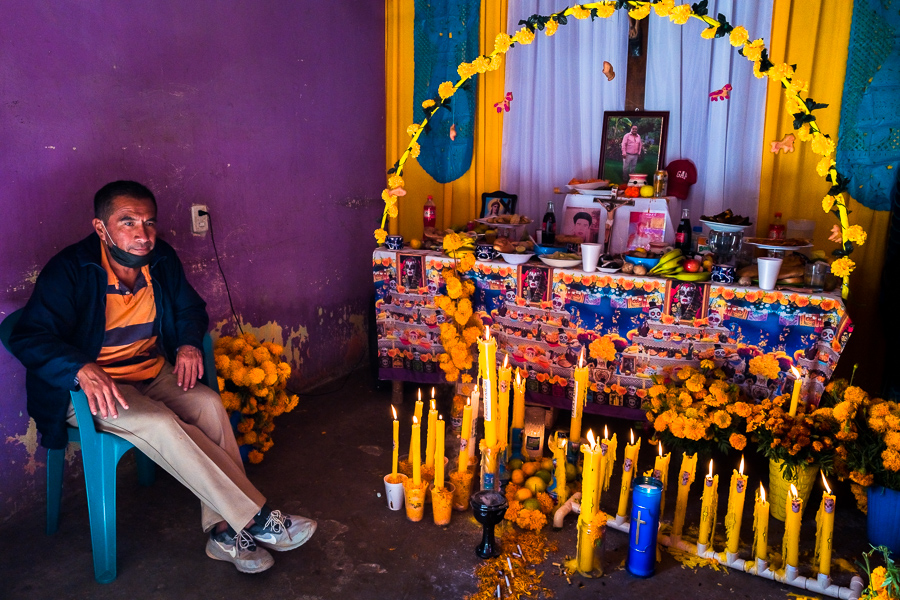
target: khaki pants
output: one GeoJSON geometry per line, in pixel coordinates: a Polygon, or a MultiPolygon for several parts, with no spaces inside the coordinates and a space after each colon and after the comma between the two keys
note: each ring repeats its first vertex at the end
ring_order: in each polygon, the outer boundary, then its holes
{"type": "MultiPolygon", "coordinates": [[[[177,385],[172,365],[167,362],[156,379],[132,384],[118,382],[119,389],[129,405],[129,409],[118,408],[118,418],[103,419],[99,414],[93,417],[98,430],[112,433],[127,440],[189,489],[201,500],[201,517],[203,530],[207,531],[224,519],[236,531],[243,529],[265,502],[265,498],[247,479],[229,419],[218,394],[201,383],[186,392],[177,385]]],[[[70,425],[78,425],[71,403],[67,420],[70,425]]]]}

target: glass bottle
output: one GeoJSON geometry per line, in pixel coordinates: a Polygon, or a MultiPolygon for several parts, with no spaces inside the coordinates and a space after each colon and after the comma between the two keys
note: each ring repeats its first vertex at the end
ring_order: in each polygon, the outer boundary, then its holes
{"type": "Polygon", "coordinates": [[[785,226],[782,222],[782,213],[777,211],[774,215],[774,220],[769,224],[768,235],[767,237],[771,239],[785,239],[785,226]]]}
{"type": "Polygon", "coordinates": [[[426,230],[435,228],[436,222],[436,207],[432,196],[428,195],[424,205],[423,218],[424,227],[426,230]]]}
{"type": "Polygon", "coordinates": [[[551,245],[555,243],[556,220],[553,203],[552,201],[548,202],[547,210],[543,218],[541,227],[542,235],[541,243],[544,245],[551,245]]]}
{"type": "Polygon", "coordinates": [[[689,212],[689,208],[684,208],[682,211],[681,221],[676,231],[676,246],[681,249],[684,255],[689,255],[691,251],[692,231],[692,227],[690,221],[689,212]]]}

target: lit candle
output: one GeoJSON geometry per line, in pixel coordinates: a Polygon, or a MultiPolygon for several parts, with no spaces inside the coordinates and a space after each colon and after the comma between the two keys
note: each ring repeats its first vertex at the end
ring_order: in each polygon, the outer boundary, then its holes
{"type": "Polygon", "coordinates": [[[468,466],[468,453],[467,449],[469,442],[469,438],[471,430],[472,415],[471,396],[467,401],[466,405],[463,410],[462,425],[460,432],[460,444],[458,462],[458,473],[465,473],[468,466]]]}
{"type": "Polygon", "coordinates": [[[480,389],[477,383],[471,396],[472,414],[470,429],[468,433],[469,438],[468,445],[469,462],[470,464],[474,463],[475,450],[476,446],[475,439],[477,424],[477,418],[479,413],[480,389]]]}
{"type": "Polygon", "coordinates": [[[663,452],[661,442],[658,443],[658,455],[655,460],[655,464],[652,476],[661,481],[663,485],[663,490],[660,503],[660,515],[663,514],[665,502],[665,493],[667,489],[667,482],[669,469],[669,465],[671,457],[671,452],[664,455],[663,452]]]}
{"type": "Polygon", "coordinates": [[[512,420],[512,427],[520,429],[524,428],[525,420],[525,380],[521,378],[519,370],[517,368],[514,389],[513,413],[512,420]]]}
{"type": "Polygon", "coordinates": [[[640,437],[635,444],[634,431],[630,430],[630,437],[631,443],[626,445],[624,456],[623,469],[623,473],[618,506],[616,516],[626,517],[627,513],[630,494],[631,482],[637,466],[637,460],[641,443],[640,437]]]}
{"type": "Polygon", "coordinates": [[[581,445],[581,451],[584,455],[584,465],[582,477],[582,496],[577,553],[579,572],[590,573],[593,569],[594,545],[588,534],[588,528],[596,513],[597,507],[595,500],[599,484],[599,467],[602,454],[590,430],[587,436],[588,444],[581,445]]]}
{"type": "Polygon", "coordinates": [[[584,363],[584,349],[582,349],[579,360],[578,366],[574,371],[574,375],[575,385],[572,403],[569,441],[576,444],[581,440],[582,414],[584,400],[586,396],[588,378],[588,370],[584,363]]]}
{"type": "Polygon", "coordinates": [[[392,421],[393,436],[392,457],[392,476],[396,476],[398,471],[399,429],[399,422],[397,416],[396,410],[392,404],[393,423],[392,421]]]}
{"type": "Polygon", "coordinates": [[[557,496],[557,505],[560,506],[565,503],[567,499],[566,460],[567,452],[566,445],[567,447],[566,438],[560,438],[557,433],[551,439],[550,447],[555,463],[556,490],[557,496]]]}
{"type": "Polygon", "coordinates": [[[435,433],[436,423],[438,415],[435,405],[435,401],[432,397],[428,416],[426,440],[425,463],[426,467],[433,467],[435,463],[435,459],[434,455],[435,451],[435,444],[436,438],[435,433]]]}
{"type": "Polygon", "coordinates": [[[683,530],[690,487],[695,478],[696,470],[696,465],[698,457],[696,453],[690,456],[683,452],[682,464],[679,473],[677,498],[672,530],[672,537],[680,537],[683,530]]]}
{"type": "Polygon", "coordinates": [[[742,455],[739,471],[734,469],[731,481],[728,502],[727,512],[725,520],[726,534],[726,551],[733,554],[737,553],[738,549],[743,510],[744,506],[747,480],[748,478],[743,474],[744,464],[744,460],[742,455]]]}
{"type": "Polygon", "coordinates": [[[757,559],[767,560],[768,556],[767,539],[768,534],[769,504],[766,500],[764,488],[761,483],[760,489],[756,496],[756,500],[754,510],[754,531],[755,535],[754,544],[754,554],[757,559]]]}
{"type": "Polygon", "coordinates": [[[817,528],[815,558],[819,565],[819,574],[830,575],[833,530],[834,524],[834,516],[836,505],[836,497],[832,495],[830,487],[822,473],[822,479],[825,486],[825,490],[816,519],[817,528]]]}
{"type": "Polygon", "coordinates": [[[712,540],[712,536],[715,524],[718,498],[717,495],[718,475],[713,476],[713,460],[710,461],[709,475],[705,478],[702,498],[700,528],[699,529],[698,544],[709,546],[712,540]]]}
{"type": "Polygon", "coordinates": [[[435,489],[444,489],[444,470],[445,438],[445,422],[439,415],[436,425],[436,444],[434,462],[435,460],[435,489]]]}
{"type": "Polygon", "coordinates": [[[506,446],[509,441],[509,411],[510,399],[511,373],[512,369],[508,365],[508,355],[505,355],[503,366],[499,369],[498,384],[498,436],[501,446],[506,446]]]}
{"type": "Polygon", "coordinates": [[[413,475],[413,484],[417,487],[421,485],[421,447],[420,424],[418,419],[413,416],[411,450],[410,459],[412,463],[413,475]]]}
{"type": "MultiPolygon", "coordinates": [[[[418,389],[418,398],[415,404],[414,413],[414,417],[421,423],[423,411],[423,407],[424,407],[421,396],[421,389],[418,389]]],[[[407,457],[411,460],[412,456],[412,439],[410,445],[410,450],[407,457]]]]}
{"type": "Polygon", "coordinates": [[[791,483],[790,488],[790,494],[786,497],[785,516],[785,531],[782,550],[785,559],[784,566],[798,567],[798,561],[799,539],[802,511],[802,500],[799,495],[795,486],[791,483]]]}
{"type": "Polygon", "coordinates": [[[800,392],[801,390],[801,380],[800,373],[796,368],[792,366],[791,371],[795,378],[793,387],[790,407],[789,412],[790,416],[795,416],[798,408],[800,392]]]}
{"type": "Polygon", "coordinates": [[[497,405],[496,400],[496,341],[490,337],[490,329],[485,326],[485,340],[479,339],[477,342],[479,350],[479,372],[482,378],[482,388],[484,408],[485,444],[490,448],[496,446],[498,440],[497,436],[496,409],[497,405]]]}

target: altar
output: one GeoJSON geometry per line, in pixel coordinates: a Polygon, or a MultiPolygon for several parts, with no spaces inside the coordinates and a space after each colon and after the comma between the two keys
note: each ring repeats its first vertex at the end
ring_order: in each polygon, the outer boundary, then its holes
{"type": "MultiPolygon", "coordinates": [[[[728,380],[742,387],[747,396],[757,399],[774,396],[793,388],[792,366],[800,372],[804,399],[817,403],[854,328],[839,295],[782,288],[769,292],[753,287],[688,282],[654,277],[553,268],[533,260],[518,267],[501,261],[479,261],[467,275],[477,285],[472,304],[498,341],[497,362],[506,360],[526,373],[527,400],[547,406],[570,408],[574,385],[572,374],[582,352],[591,372],[585,412],[642,420],[641,402],[654,376],[668,376],[687,366],[698,367],[703,360],[710,360],[725,371],[728,380]],[[750,373],[749,359],[762,354],[775,354],[779,372],[773,379],[750,373]],[[590,343],[604,334],[612,338],[616,351],[615,359],[607,362],[590,357],[590,343]]],[[[449,257],[430,251],[377,249],[373,255],[380,379],[434,384],[445,382],[437,360],[442,351],[439,332],[444,316],[434,303],[434,296],[443,292],[441,270],[453,262],[449,257]]]]}

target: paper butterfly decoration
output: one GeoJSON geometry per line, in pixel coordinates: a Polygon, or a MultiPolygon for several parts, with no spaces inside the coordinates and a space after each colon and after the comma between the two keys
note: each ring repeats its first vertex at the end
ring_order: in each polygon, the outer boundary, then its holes
{"type": "Polygon", "coordinates": [[[778,140],[770,142],[771,147],[770,152],[777,154],[780,150],[785,153],[794,151],[793,143],[795,139],[795,135],[788,133],[780,141],[778,140]]]}
{"type": "Polygon", "coordinates": [[[709,97],[711,101],[725,100],[729,98],[730,92],[733,88],[730,84],[726,84],[723,88],[709,93],[709,97]]]}
{"type": "Polygon", "coordinates": [[[509,113],[510,109],[510,104],[513,99],[513,95],[512,92],[507,92],[505,98],[499,102],[495,103],[494,105],[498,113],[500,113],[504,110],[509,113]]]}

